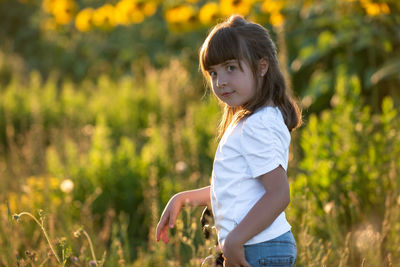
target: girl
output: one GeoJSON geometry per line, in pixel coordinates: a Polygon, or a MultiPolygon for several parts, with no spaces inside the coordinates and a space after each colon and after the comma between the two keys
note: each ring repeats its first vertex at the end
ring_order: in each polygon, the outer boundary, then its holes
{"type": "Polygon", "coordinates": [[[301,124],[301,112],[293,100],[288,95],[283,76],[279,68],[275,47],[266,29],[258,24],[250,22],[238,15],[234,15],[213,28],[206,39],[200,51],[200,66],[203,74],[209,83],[215,96],[223,103],[224,111],[219,129],[219,143],[215,156],[210,186],[194,190],[180,192],[172,197],[164,210],[157,227],[157,241],[161,240],[168,242],[168,229],[173,227],[179,212],[184,205],[207,205],[211,202],[219,243],[222,249],[226,266],[294,266],[296,258],[296,245],[284,212],[290,201],[290,191],[286,172],[288,163],[288,154],[290,139],[290,132],[301,124]]]}

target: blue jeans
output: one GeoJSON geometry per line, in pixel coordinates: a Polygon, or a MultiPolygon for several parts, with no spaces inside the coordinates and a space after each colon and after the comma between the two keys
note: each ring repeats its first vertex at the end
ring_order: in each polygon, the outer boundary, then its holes
{"type": "Polygon", "coordinates": [[[297,254],[296,243],[291,230],[280,236],[271,240],[265,242],[249,245],[244,245],[246,259],[252,267],[271,266],[290,267],[294,266],[296,259],[297,254]]]}

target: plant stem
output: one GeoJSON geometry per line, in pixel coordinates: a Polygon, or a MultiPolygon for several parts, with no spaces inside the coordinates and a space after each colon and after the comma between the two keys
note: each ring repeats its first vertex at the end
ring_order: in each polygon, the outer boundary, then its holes
{"type": "Polygon", "coordinates": [[[84,230],[82,230],[82,231],[86,237],[89,243],[89,244],[91,251],[93,259],[96,264],[97,267],[98,265],[97,260],[95,254],[92,242],[90,237],[86,231],[84,230]]]}
{"type": "Polygon", "coordinates": [[[28,212],[22,212],[18,214],[17,214],[20,218],[22,215],[26,215],[30,217],[39,225],[42,230],[49,245],[52,252],[56,258],[59,264],[61,264],[61,262],[52,245],[48,235],[43,225],[43,224],[40,223],[35,216],[28,212]]]}

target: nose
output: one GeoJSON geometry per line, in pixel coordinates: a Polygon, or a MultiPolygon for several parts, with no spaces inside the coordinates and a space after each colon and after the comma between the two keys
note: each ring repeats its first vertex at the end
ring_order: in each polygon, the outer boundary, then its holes
{"type": "Polygon", "coordinates": [[[226,86],[227,84],[226,78],[225,80],[224,78],[219,76],[217,79],[216,83],[217,87],[222,88],[226,86]]]}

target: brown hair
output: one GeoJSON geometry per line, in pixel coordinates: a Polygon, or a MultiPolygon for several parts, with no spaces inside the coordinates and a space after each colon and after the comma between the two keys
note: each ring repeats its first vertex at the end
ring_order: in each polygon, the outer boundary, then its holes
{"type": "Polygon", "coordinates": [[[288,94],[286,84],[278,63],[276,48],[268,33],[267,29],[256,23],[249,22],[239,15],[232,15],[223,22],[215,26],[208,35],[201,48],[199,56],[200,66],[202,72],[205,78],[210,82],[210,78],[208,72],[211,66],[219,64],[231,59],[240,60],[245,60],[249,65],[253,73],[253,77],[257,77],[259,68],[260,59],[266,59],[268,63],[268,71],[263,77],[261,85],[256,78],[256,91],[255,95],[249,102],[242,106],[238,107],[230,107],[225,103],[222,118],[219,127],[219,138],[222,136],[226,129],[233,120],[238,121],[245,117],[249,116],[259,108],[266,105],[270,101],[281,110],[286,125],[290,132],[300,126],[302,122],[300,109],[296,103],[288,94]]]}

